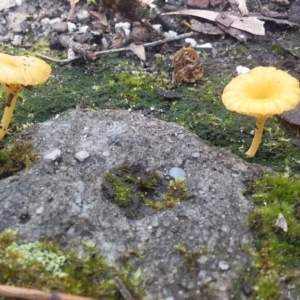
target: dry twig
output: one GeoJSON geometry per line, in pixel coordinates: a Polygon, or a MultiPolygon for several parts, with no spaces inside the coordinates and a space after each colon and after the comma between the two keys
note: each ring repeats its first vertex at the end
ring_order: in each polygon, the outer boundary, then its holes
{"type": "MultiPolygon", "coordinates": [[[[188,32],[190,33],[185,33],[172,38],[168,38],[156,41],[143,44],[141,45],[147,48],[152,47],[166,43],[178,40],[183,39],[197,35],[198,35],[198,32],[188,32]]],[[[132,51],[131,47],[129,46],[127,47],[120,48],[114,49],[110,49],[96,52],[92,53],[92,55],[94,59],[102,55],[116,53],[127,51],[132,51]]],[[[57,60],[42,54],[38,53],[36,53],[37,56],[42,58],[56,63],[61,66],[72,62],[82,57],[83,56],[77,56],[73,58],[61,60],[57,60]]]]}
{"type": "Polygon", "coordinates": [[[64,300],[97,300],[94,298],[77,296],[68,294],[66,294],[56,291],[48,292],[44,292],[37,290],[17,287],[2,285],[0,285],[0,296],[3,296],[7,298],[17,298],[21,299],[38,300],[51,300],[55,299],[64,300]]]}

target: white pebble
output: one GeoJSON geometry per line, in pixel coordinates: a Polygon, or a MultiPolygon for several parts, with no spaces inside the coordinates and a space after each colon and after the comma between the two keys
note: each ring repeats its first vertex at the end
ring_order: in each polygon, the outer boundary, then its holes
{"type": "Polygon", "coordinates": [[[101,154],[106,157],[110,156],[110,152],[109,151],[105,151],[101,154]]]}
{"type": "Polygon", "coordinates": [[[68,24],[68,32],[71,33],[75,31],[77,27],[76,24],[75,24],[71,22],[66,23],[68,24]]]}
{"type": "Polygon", "coordinates": [[[153,24],[152,27],[157,31],[161,33],[162,31],[162,25],[160,24],[153,24]]]}
{"type": "Polygon", "coordinates": [[[241,66],[237,66],[236,68],[236,72],[237,70],[238,75],[245,74],[251,71],[250,70],[250,69],[246,67],[239,65],[241,66]]]}
{"type": "Polygon", "coordinates": [[[197,43],[195,39],[190,38],[186,38],[185,41],[186,44],[190,44],[192,47],[196,47],[197,45],[197,43]]]}
{"type": "Polygon", "coordinates": [[[86,160],[90,155],[88,152],[83,150],[84,151],[80,151],[75,154],[75,157],[78,161],[82,162],[86,160]]]}
{"type": "Polygon", "coordinates": [[[209,49],[213,48],[211,43],[204,43],[206,44],[198,45],[197,44],[196,48],[211,48],[209,49]]]}
{"type": "Polygon", "coordinates": [[[228,270],[230,266],[229,265],[226,261],[220,261],[218,265],[221,270],[224,271],[228,270]]]}
{"type": "Polygon", "coordinates": [[[105,50],[106,49],[109,47],[109,44],[106,38],[104,36],[101,40],[102,46],[105,50]]]}
{"type": "Polygon", "coordinates": [[[43,157],[44,160],[48,160],[55,161],[61,157],[61,150],[57,149],[54,149],[54,150],[47,154],[43,157]]]}
{"type": "Polygon", "coordinates": [[[186,175],[186,173],[183,169],[176,167],[172,167],[169,172],[169,175],[175,179],[175,180],[180,179],[185,179],[186,175]]]}
{"type": "Polygon", "coordinates": [[[178,35],[177,32],[171,30],[169,31],[164,33],[164,36],[167,38],[173,38],[177,36],[178,35]]]}
{"type": "Polygon", "coordinates": [[[194,152],[193,154],[192,152],[192,157],[196,158],[200,157],[200,153],[198,152],[194,152]]]}

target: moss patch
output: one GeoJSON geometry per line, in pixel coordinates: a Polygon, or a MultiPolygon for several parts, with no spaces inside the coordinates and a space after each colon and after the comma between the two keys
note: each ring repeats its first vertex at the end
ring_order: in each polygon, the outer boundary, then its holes
{"type": "Polygon", "coordinates": [[[40,157],[38,153],[34,152],[31,142],[21,141],[16,141],[13,145],[8,145],[6,149],[0,150],[0,179],[10,176],[25,168],[29,170],[32,165],[32,163],[40,157]]]}
{"type": "Polygon", "coordinates": [[[22,245],[16,244],[16,232],[10,230],[6,230],[0,234],[0,283],[22,287],[33,288],[48,291],[55,287],[68,293],[78,295],[93,297],[97,299],[119,300],[123,299],[115,283],[116,276],[130,292],[135,299],[142,299],[144,294],[141,279],[141,270],[137,269],[134,273],[128,266],[114,264],[106,261],[102,255],[98,253],[94,244],[90,242],[84,242],[85,250],[84,256],[80,256],[76,253],[60,249],[56,244],[48,241],[40,241],[22,245]]]}
{"type": "Polygon", "coordinates": [[[189,198],[188,190],[183,179],[174,180],[168,181],[160,177],[158,173],[154,172],[146,172],[141,165],[131,165],[123,164],[122,166],[111,171],[105,174],[105,179],[102,188],[105,198],[124,209],[126,217],[133,219],[141,218],[153,212],[153,210],[158,210],[173,207],[180,202],[189,198]]]}
{"type": "Polygon", "coordinates": [[[293,286],[292,293],[296,295],[300,295],[300,274],[299,270],[300,258],[300,216],[299,212],[300,202],[300,179],[286,174],[278,174],[276,175],[265,175],[262,179],[255,182],[252,190],[255,207],[253,211],[249,216],[249,226],[255,237],[255,244],[257,252],[255,254],[256,262],[253,271],[256,275],[251,279],[254,285],[253,293],[250,299],[284,299],[283,291],[287,285],[293,286]],[[287,224],[287,231],[277,225],[279,213],[282,214],[287,224]]]}

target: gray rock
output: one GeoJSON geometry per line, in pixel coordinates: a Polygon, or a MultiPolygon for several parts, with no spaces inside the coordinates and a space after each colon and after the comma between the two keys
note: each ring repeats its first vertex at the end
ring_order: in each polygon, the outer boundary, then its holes
{"type": "Polygon", "coordinates": [[[83,22],[83,23],[88,21],[90,20],[90,16],[91,16],[89,12],[87,11],[89,10],[83,9],[81,10],[77,13],[77,18],[79,22],[83,22]]]}
{"type": "Polygon", "coordinates": [[[68,247],[81,249],[82,239],[93,240],[101,252],[110,260],[114,260],[131,248],[140,250],[143,255],[132,262],[133,270],[141,266],[145,287],[147,300],[162,300],[176,298],[182,287],[186,287],[185,294],[198,294],[202,300],[202,285],[208,285],[211,292],[211,299],[231,299],[230,291],[235,281],[246,266],[240,262],[240,258],[246,255],[243,251],[241,241],[251,241],[246,221],[251,204],[242,193],[246,187],[246,183],[262,173],[262,168],[244,161],[228,152],[218,150],[206,145],[194,135],[175,124],[163,122],[151,116],[143,117],[138,113],[114,110],[87,111],[74,110],[59,119],[35,125],[28,131],[26,136],[31,139],[35,150],[43,157],[58,148],[64,156],[58,161],[40,159],[34,163],[29,173],[24,172],[5,179],[0,180],[0,231],[8,228],[17,229],[19,243],[44,239],[58,240],[68,247]],[[171,208],[159,211],[151,211],[138,219],[131,219],[126,216],[126,211],[107,199],[103,190],[105,173],[123,164],[139,166],[139,170],[154,171],[161,175],[172,167],[177,157],[182,157],[182,166],[188,175],[184,181],[192,197],[171,208]],[[193,277],[185,271],[183,258],[173,247],[180,243],[185,243],[189,249],[208,249],[205,260],[200,258],[200,263],[193,277]],[[90,154],[90,158],[80,163],[73,158],[78,149],[86,149],[90,154]],[[225,273],[217,266],[221,260],[231,265],[225,273]],[[191,159],[191,154],[196,150],[201,154],[197,159],[191,159]],[[53,170],[45,169],[45,165],[53,165],[53,170]],[[184,135],[184,139],[174,137],[184,135]],[[196,277],[202,269],[201,277],[196,277]],[[230,253],[225,249],[232,249],[230,253]]]}
{"type": "Polygon", "coordinates": [[[169,172],[169,175],[175,179],[175,180],[178,179],[184,179],[186,176],[186,172],[181,168],[176,167],[172,167],[169,172]]]}
{"type": "Polygon", "coordinates": [[[223,271],[227,271],[230,267],[228,263],[225,261],[220,261],[218,265],[219,269],[223,271]]]}
{"type": "Polygon", "coordinates": [[[20,46],[22,45],[23,37],[24,36],[19,35],[15,35],[13,38],[12,42],[10,43],[15,46],[20,46]]]}
{"type": "Polygon", "coordinates": [[[54,30],[57,32],[66,32],[68,29],[68,22],[53,22],[55,23],[51,24],[51,26],[53,29],[54,30]]]}
{"type": "Polygon", "coordinates": [[[61,150],[57,149],[55,149],[50,152],[44,155],[43,158],[45,160],[55,161],[61,157],[61,150]]]}
{"type": "Polygon", "coordinates": [[[78,161],[82,162],[86,160],[90,155],[88,152],[83,150],[84,151],[80,151],[75,154],[75,157],[78,161]]]}

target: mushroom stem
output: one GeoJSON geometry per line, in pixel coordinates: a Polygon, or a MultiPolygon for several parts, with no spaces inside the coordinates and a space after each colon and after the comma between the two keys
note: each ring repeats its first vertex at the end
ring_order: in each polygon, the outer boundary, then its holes
{"type": "Polygon", "coordinates": [[[255,128],[255,132],[253,140],[249,149],[246,153],[247,156],[250,157],[254,157],[261,142],[262,138],[263,128],[265,123],[269,116],[263,115],[259,117],[257,117],[257,119],[255,128]]]}
{"type": "Polygon", "coordinates": [[[4,86],[4,87],[8,94],[7,99],[5,103],[5,108],[0,127],[0,141],[2,140],[6,133],[12,117],[14,109],[16,104],[18,91],[20,90],[21,86],[17,85],[12,85],[8,86],[4,86]]]}

